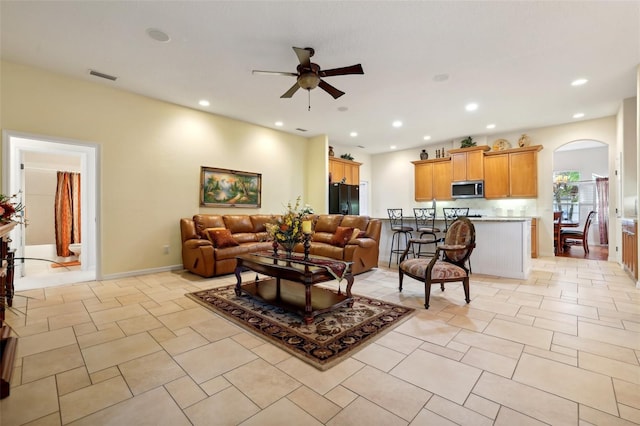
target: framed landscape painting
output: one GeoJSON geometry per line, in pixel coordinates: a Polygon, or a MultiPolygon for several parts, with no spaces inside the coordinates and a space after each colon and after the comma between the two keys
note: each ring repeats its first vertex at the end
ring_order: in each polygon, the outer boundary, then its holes
{"type": "Polygon", "coordinates": [[[200,199],[200,205],[210,207],[242,207],[259,208],[261,205],[261,174],[209,167],[201,166],[200,199]]]}

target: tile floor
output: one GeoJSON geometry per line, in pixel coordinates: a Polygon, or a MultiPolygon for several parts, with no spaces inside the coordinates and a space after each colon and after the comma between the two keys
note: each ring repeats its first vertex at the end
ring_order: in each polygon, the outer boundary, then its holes
{"type": "Polygon", "coordinates": [[[434,286],[430,310],[424,310],[422,285],[409,279],[402,293],[397,292],[397,270],[383,267],[356,277],[355,292],[419,308],[413,317],[330,370],[319,371],[210,312],[184,297],[184,293],[235,282],[232,276],[206,280],[184,272],[162,273],[115,280],[23,291],[6,318],[20,337],[10,397],[0,400],[0,425],[132,425],[136,424],[171,425],[440,425],[617,425],[640,424],[640,291],[615,263],[555,257],[534,260],[534,271],[527,281],[473,275],[470,305],[464,304],[461,286],[450,283],[444,293],[434,286]]]}

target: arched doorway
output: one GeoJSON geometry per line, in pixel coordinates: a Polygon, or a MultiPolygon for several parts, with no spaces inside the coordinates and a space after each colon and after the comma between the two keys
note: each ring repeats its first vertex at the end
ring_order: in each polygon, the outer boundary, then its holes
{"type": "Polygon", "coordinates": [[[571,257],[604,260],[608,260],[608,237],[609,189],[608,182],[609,174],[608,145],[602,142],[594,140],[576,140],[561,146],[554,151],[553,172],[553,212],[561,212],[561,222],[554,230],[554,243],[559,245],[559,232],[563,229],[585,232],[585,223],[590,211],[596,212],[590,227],[586,232],[588,248],[588,254],[584,249],[582,244],[556,248],[556,256],[571,257]]]}

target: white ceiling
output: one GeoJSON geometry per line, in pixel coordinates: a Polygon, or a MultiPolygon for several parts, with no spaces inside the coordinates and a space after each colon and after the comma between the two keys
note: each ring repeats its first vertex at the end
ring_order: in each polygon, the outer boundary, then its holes
{"type": "Polygon", "coordinates": [[[554,1],[495,2],[425,1],[295,1],[0,1],[1,59],[27,64],[159,99],[273,128],[276,121],[284,121],[283,131],[310,136],[328,133],[331,144],[344,145],[362,146],[365,153],[386,152],[392,144],[401,150],[469,136],[491,135],[574,121],[572,114],[582,112],[585,120],[616,114],[622,99],[636,96],[636,68],[640,63],[640,2],[554,1]],[[252,75],[252,69],[294,72],[298,62],[291,47],[313,47],[316,53],[312,60],[327,69],[362,63],[365,74],[329,77],[325,80],[347,94],[336,100],[318,88],[310,92],[311,111],[307,111],[308,94],[300,89],[290,100],[279,97],[296,82],[291,76],[252,75]],[[147,28],[159,28],[172,38],[167,44],[154,41],[146,33],[147,28]],[[89,68],[119,77],[114,83],[88,75],[89,68]],[[590,81],[582,87],[572,87],[569,83],[580,76],[590,81]],[[467,102],[478,102],[479,109],[471,114],[463,109],[467,102]],[[199,99],[208,99],[212,104],[205,108],[198,106],[199,99]],[[448,74],[446,82],[434,81],[435,75],[448,74]],[[405,123],[400,129],[390,126],[395,119],[405,123]],[[497,126],[493,131],[485,128],[490,122],[497,126]],[[358,131],[358,138],[349,137],[350,131],[358,131]]]}

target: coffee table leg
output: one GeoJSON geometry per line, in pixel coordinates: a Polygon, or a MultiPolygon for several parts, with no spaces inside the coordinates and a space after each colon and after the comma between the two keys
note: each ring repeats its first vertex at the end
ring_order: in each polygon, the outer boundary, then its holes
{"type": "Polygon", "coordinates": [[[311,299],[311,290],[312,286],[310,285],[305,285],[305,307],[304,320],[305,324],[312,324],[313,322],[312,308],[311,299]]]}
{"type": "Polygon", "coordinates": [[[234,271],[237,281],[235,288],[235,292],[236,296],[241,296],[241,285],[242,281],[241,274],[242,269],[240,265],[241,264],[238,264],[234,271]]]}
{"type": "MultiPolygon", "coordinates": [[[[350,273],[345,277],[347,281],[346,292],[347,299],[348,298],[352,299],[352,297],[351,288],[354,282],[354,278],[352,274],[350,273]]],[[[350,307],[354,306],[353,305],[353,300],[351,300],[348,305],[350,307]]]]}

